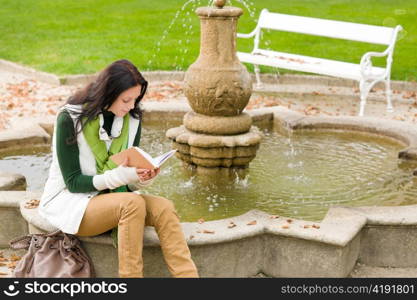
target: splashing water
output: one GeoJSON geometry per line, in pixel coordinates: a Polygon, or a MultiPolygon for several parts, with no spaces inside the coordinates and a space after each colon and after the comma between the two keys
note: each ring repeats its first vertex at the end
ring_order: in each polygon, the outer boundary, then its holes
{"type": "MultiPolygon", "coordinates": [[[[201,4],[201,0],[189,0],[176,12],[174,17],[168,26],[169,27],[165,30],[164,31],[162,37],[156,44],[152,52],[153,52],[152,58],[148,61],[147,70],[150,70],[152,65],[156,59],[161,50],[161,48],[170,31],[183,11],[184,12],[187,7],[190,3],[193,3],[192,10],[196,10],[195,9],[196,6],[201,4]]],[[[187,10],[186,15],[188,16],[191,14],[187,10]]],[[[185,31],[185,35],[186,35],[191,32],[187,31],[185,31]]],[[[178,55],[176,58],[175,65],[177,65],[177,63],[178,55]]],[[[192,29],[192,25],[190,25],[188,29],[192,29]]],[[[181,44],[183,40],[179,40],[179,44],[181,44]]],[[[188,20],[191,22],[191,18],[189,16],[188,20]]],[[[184,22],[183,25],[185,24],[184,22]]]]}
{"type": "Polygon", "coordinates": [[[239,176],[236,176],[235,181],[234,183],[236,187],[240,187],[245,188],[249,187],[249,182],[250,178],[249,177],[251,176],[247,175],[243,178],[239,178],[239,176]]]}
{"type": "MultiPolygon", "coordinates": [[[[198,7],[203,5],[202,0],[187,0],[182,6],[175,14],[175,15],[168,26],[163,32],[161,39],[157,42],[153,48],[151,59],[149,60],[145,69],[149,71],[153,69],[152,64],[155,63],[168,36],[174,26],[178,20],[182,21],[180,26],[184,33],[183,38],[178,40],[177,43],[179,50],[179,54],[175,56],[173,64],[176,71],[180,71],[184,70],[186,66],[184,66],[186,57],[190,51],[191,41],[195,34],[195,29],[192,23],[194,18],[191,14],[198,7]]],[[[251,2],[244,0],[234,0],[244,5],[250,16],[255,23],[258,21],[254,19],[256,13],[256,9],[253,2],[251,2]]],[[[209,0],[206,6],[214,6],[214,0],[209,0]]],[[[229,0],[230,6],[233,3],[229,0]]]]}

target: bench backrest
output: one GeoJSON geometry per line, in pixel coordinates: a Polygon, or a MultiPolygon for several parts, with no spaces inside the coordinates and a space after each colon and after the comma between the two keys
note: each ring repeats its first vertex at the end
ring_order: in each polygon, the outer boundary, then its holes
{"type": "Polygon", "coordinates": [[[266,8],[261,13],[258,23],[258,28],[272,29],[277,30],[321,36],[378,44],[388,45],[392,43],[395,29],[388,27],[354,23],[348,22],[306,17],[274,13],[269,12],[266,8]]]}

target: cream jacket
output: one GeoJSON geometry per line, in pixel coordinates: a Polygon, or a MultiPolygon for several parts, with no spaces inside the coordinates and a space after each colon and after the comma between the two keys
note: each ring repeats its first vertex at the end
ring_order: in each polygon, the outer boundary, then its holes
{"type": "MultiPolygon", "coordinates": [[[[52,225],[66,233],[72,234],[76,234],[90,199],[100,192],[94,191],[87,193],[75,193],[69,192],[66,186],[60,169],[56,151],[56,119],[55,123],[51,148],[52,152],[52,161],[48,176],[40,202],[39,209],[40,215],[48,221],[52,225]]],[[[93,176],[97,174],[95,157],[88,144],[82,131],[77,136],[77,141],[79,149],[79,158],[82,174],[93,176]]],[[[132,146],[140,121],[134,118],[130,118],[129,129],[128,147],[132,146]]],[[[67,109],[75,124],[76,112],[81,110],[81,105],[71,105],[67,104],[60,109],[67,109]]],[[[113,126],[120,126],[120,119],[116,120],[116,116],[113,122],[113,126]]],[[[111,142],[106,142],[108,150],[111,142]]]]}

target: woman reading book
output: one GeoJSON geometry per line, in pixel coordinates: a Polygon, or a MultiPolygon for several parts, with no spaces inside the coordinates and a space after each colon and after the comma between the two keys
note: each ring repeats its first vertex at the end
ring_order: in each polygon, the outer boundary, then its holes
{"type": "Polygon", "coordinates": [[[117,239],[120,277],[143,277],[143,265],[142,254],[144,229],[145,225],[154,226],[159,238],[163,254],[169,270],[174,277],[198,277],[198,272],[193,261],[178,218],[173,203],[165,198],[138,193],[140,188],[150,184],[158,173],[159,169],[152,170],[129,167],[126,159],[119,166],[108,158],[113,155],[133,146],[138,146],[140,141],[142,113],[139,104],[147,89],[147,82],[133,64],[126,60],[119,60],[111,64],[100,73],[96,80],[69,98],[58,114],[54,130],[52,148],[53,157],[48,179],[40,203],[40,214],[52,224],[64,232],[81,236],[91,236],[101,234],[117,227],[117,239]]]}

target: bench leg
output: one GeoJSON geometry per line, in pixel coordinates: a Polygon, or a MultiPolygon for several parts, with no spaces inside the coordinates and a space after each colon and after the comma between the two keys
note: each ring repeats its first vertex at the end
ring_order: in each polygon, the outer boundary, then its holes
{"type": "Polygon", "coordinates": [[[254,65],[254,67],[256,78],[257,83],[256,86],[257,88],[261,88],[262,87],[262,83],[260,79],[260,69],[258,65],[254,65]]]}
{"type": "Polygon", "coordinates": [[[392,105],[392,101],[391,94],[392,96],[390,85],[390,81],[389,79],[385,81],[386,87],[386,92],[385,90],[387,101],[387,112],[392,113],[394,110],[392,105]]]}
{"type": "Polygon", "coordinates": [[[363,116],[366,104],[366,100],[371,87],[369,84],[367,84],[366,80],[362,80],[361,79],[359,89],[360,87],[360,103],[359,116],[363,116]]]}

